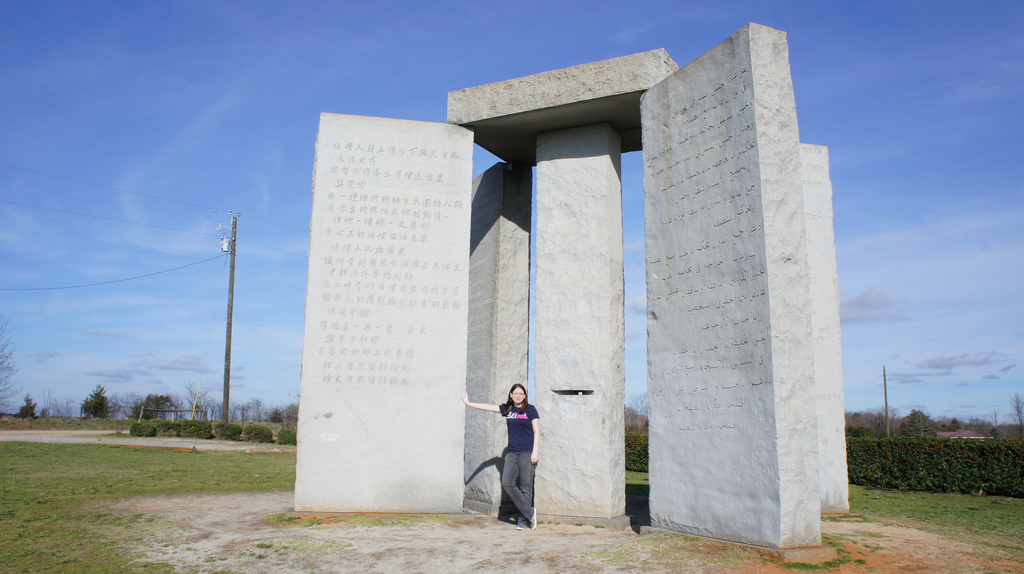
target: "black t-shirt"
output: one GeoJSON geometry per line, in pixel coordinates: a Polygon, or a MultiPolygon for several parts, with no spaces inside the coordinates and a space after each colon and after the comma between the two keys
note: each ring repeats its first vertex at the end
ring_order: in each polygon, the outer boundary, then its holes
{"type": "Polygon", "coordinates": [[[534,436],[532,421],[540,418],[537,409],[529,403],[524,413],[520,413],[514,407],[506,414],[506,404],[499,405],[500,413],[506,420],[508,431],[508,452],[532,452],[533,448],[534,436]]]}

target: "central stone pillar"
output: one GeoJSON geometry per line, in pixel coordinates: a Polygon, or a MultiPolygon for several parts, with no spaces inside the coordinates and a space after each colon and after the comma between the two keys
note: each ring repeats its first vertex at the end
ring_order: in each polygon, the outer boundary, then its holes
{"type": "Polygon", "coordinates": [[[542,133],[537,136],[535,393],[531,400],[540,411],[541,440],[540,459],[536,474],[535,503],[541,516],[557,520],[561,517],[608,519],[624,515],[624,342],[620,135],[611,125],[604,123],[542,133]]]}

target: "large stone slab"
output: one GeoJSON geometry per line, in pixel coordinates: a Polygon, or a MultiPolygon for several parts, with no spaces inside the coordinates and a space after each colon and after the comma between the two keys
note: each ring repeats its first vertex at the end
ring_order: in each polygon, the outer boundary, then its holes
{"type": "Polygon", "coordinates": [[[541,460],[537,468],[535,498],[539,514],[546,516],[613,518],[624,514],[624,339],[620,143],[617,131],[607,123],[540,134],[538,141],[536,209],[536,269],[535,402],[541,415],[541,460]]]}
{"type": "Polygon", "coordinates": [[[298,511],[461,512],[463,499],[464,407],[457,398],[464,390],[466,372],[472,132],[452,125],[322,113],[316,147],[299,422],[295,507],[298,511]]]}
{"type": "MultiPolygon", "coordinates": [[[[504,403],[512,384],[527,384],[528,368],[532,171],[528,165],[498,163],[473,180],[472,227],[470,246],[469,324],[467,390],[471,401],[492,404],[504,403]]],[[[503,493],[500,482],[504,451],[507,445],[507,433],[504,419],[492,413],[467,408],[466,416],[464,474],[466,507],[488,515],[498,515],[503,493]]]]}
{"type": "Polygon", "coordinates": [[[822,513],[849,513],[848,473],[846,453],[841,337],[839,309],[840,301],[834,240],[832,197],[832,186],[830,178],[828,148],[824,146],[801,144],[802,181],[806,226],[812,317],[815,391],[817,400],[817,420],[819,436],[819,483],[822,513]]]}
{"type": "Polygon", "coordinates": [[[811,348],[810,301],[799,138],[785,33],[752,23],[645,94],[642,104],[644,138],[650,424],[650,505],[652,526],[773,548],[820,546],[816,409],[811,348]]]}
{"type": "Polygon", "coordinates": [[[622,153],[641,149],[639,101],[643,92],[679,68],[664,49],[650,51],[465,89],[448,93],[448,122],[474,128],[476,143],[505,161],[523,162],[532,165],[536,162],[536,141],[538,133],[607,122],[619,132],[622,153]]]}

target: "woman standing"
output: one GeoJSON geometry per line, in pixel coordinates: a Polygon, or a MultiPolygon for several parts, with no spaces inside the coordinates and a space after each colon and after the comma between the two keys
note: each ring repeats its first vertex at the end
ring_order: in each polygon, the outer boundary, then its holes
{"type": "Polygon", "coordinates": [[[536,508],[532,505],[534,471],[539,459],[539,415],[535,407],[528,403],[526,388],[518,383],[512,386],[509,392],[507,402],[501,405],[470,403],[466,394],[461,397],[464,403],[471,408],[498,413],[505,417],[508,431],[508,446],[502,476],[502,486],[510,497],[520,513],[516,528],[521,531],[527,527],[536,529],[536,508]]]}

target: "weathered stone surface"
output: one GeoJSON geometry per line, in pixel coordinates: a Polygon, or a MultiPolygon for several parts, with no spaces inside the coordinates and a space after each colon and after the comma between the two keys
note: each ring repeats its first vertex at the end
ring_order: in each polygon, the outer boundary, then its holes
{"type": "Polygon", "coordinates": [[[543,134],[538,137],[536,217],[536,286],[535,395],[533,399],[541,414],[541,459],[537,468],[535,498],[539,514],[546,515],[609,518],[624,514],[624,378],[623,363],[624,343],[620,144],[617,131],[605,123],[543,134]]]}
{"type": "MultiPolygon", "coordinates": [[[[529,327],[529,286],[532,171],[529,166],[498,163],[473,181],[469,300],[469,321],[467,391],[471,401],[494,404],[503,403],[511,386],[516,383],[527,384],[529,327]]],[[[502,501],[500,474],[507,437],[506,425],[503,419],[493,413],[468,409],[466,415],[465,446],[465,506],[487,515],[497,515],[502,501]]]]}
{"type": "Polygon", "coordinates": [[[464,390],[466,371],[472,133],[459,126],[323,113],[316,148],[299,424],[295,508],[299,511],[461,512],[463,500],[463,448],[465,408],[457,398],[464,390]]]}
{"type": "Polygon", "coordinates": [[[476,143],[505,161],[523,162],[532,165],[536,162],[536,139],[538,133],[607,122],[620,133],[621,152],[640,150],[640,126],[639,99],[643,92],[679,68],[663,48],[651,51],[450,92],[448,100],[448,122],[474,128],[476,143]]]}
{"type": "Polygon", "coordinates": [[[839,307],[840,301],[834,240],[832,198],[832,187],[829,172],[828,147],[801,144],[802,183],[806,221],[807,244],[812,318],[815,392],[817,401],[817,418],[819,437],[819,483],[822,513],[849,513],[848,475],[845,442],[845,419],[839,307]]]}
{"type": "Polygon", "coordinates": [[[651,516],[652,526],[775,548],[820,546],[817,446],[810,311],[799,139],[785,33],[751,23],[720,45],[645,93],[642,105],[644,137],[648,305],[651,516]]]}

